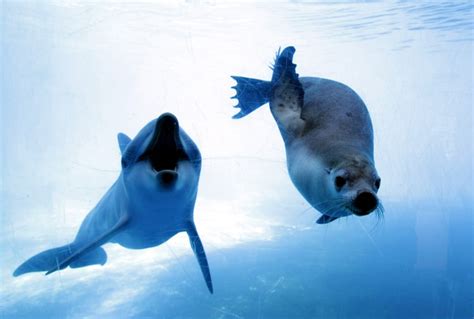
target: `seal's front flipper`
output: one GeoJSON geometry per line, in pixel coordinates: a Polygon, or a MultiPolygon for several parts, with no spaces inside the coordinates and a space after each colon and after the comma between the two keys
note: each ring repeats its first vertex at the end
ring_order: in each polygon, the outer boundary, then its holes
{"type": "Polygon", "coordinates": [[[213,286],[210,272],[206,255],[203,246],[196,229],[194,222],[189,222],[187,229],[187,231],[191,245],[195,255],[198,260],[200,267],[208,288],[211,294],[213,293],[213,286]]]}
{"type": "Polygon", "coordinates": [[[240,112],[234,115],[233,118],[236,119],[241,118],[247,115],[264,104],[269,102],[271,91],[271,82],[250,78],[235,76],[231,76],[237,83],[237,85],[233,87],[236,91],[236,95],[231,98],[237,98],[239,103],[239,104],[234,107],[240,108],[240,112]]]}
{"type": "Polygon", "coordinates": [[[58,261],[57,265],[50,268],[46,275],[48,275],[58,270],[63,269],[82,258],[82,257],[86,258],[86,255],[99,247],[107,242],[115,235],[128,223],[129,219],[129,215],[123,215],[114,227],[101,236],[95,240],[85,244],[67,258],[61,261],[58,261]]]}
{"type": "Polygon", "coordinates": [[[326,215],[323,214],[316,222],[318,224],[327,224],[339,218],[340,217],[334,217],[326,215]]]}

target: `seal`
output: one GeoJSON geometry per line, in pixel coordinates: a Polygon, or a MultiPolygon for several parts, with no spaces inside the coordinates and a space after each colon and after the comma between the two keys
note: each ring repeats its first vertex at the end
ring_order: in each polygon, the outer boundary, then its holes
{"type": "Polygon", "coordinates": [[[178,233],[184,231],[188,234],[191,246],[198,261],[209,291],[213,294],[213,286],[205,252],[194,222],[193,214],[197,193],[201,167],[201,155],[196,145],[180,126],[176,117],[170,113],[165,113],[145,126],[133,140],[122,133],[117,134],[122,157],[121,162],[122,170],[117,180],[97,204],[85,218],[74,240],[69,244],[42,252],[32,257],[19,266],[12,275],[17,276],[31,272],[45,271],[49,274],[67,267],[75,268],[98,264],[106,264],[107,255],[101,246],[108,242],[115,243],[130,249],[142,249],[160,245],[178,233]]]}
{"type": "Polygon", "coordinates": [[[352,215],[363,216],[375,211],[382,214],[383,208],[377,196],[381,180],[377,173],[374,160],[373,129],[369,113],[362,99],[349,87],[341,83],[327,79],[312,77],[299,77],[293,59],[295,47],[288,47],[281,52],[277,52],[271,82],[238,76],[231,76],[237,83],[235,97],[239,103],[235,107],[241,109],[233,118],[242,118],[268,102],[285,144],[288,172],[293,183],[309,204],[322,213],[317,223],[326,224],[340,217],[352,215]]]}

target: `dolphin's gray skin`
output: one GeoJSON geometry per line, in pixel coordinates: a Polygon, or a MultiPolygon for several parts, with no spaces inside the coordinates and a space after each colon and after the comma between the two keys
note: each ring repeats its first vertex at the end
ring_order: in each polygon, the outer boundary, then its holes
{"type": "Polygon", "coordinates": [[[108,256],[101,246],[108,242],[117,243],[129,249],[142,249],[157,246],[165,242],[176,234],[183,231],[187,232],[190,242],[203,274],[209,291],[213,293],[212,281],[205,252],[194,223],[193,214],[201,168],[201,155],[195,144],[179,125],[175,116],[169,113],[165,113],[145,126],[133,140],[119,132],[118,140],[122,156],[122,171],[117,180],[94,208],[85,218],[73,242],[67,245],[42,252],[32,257],[19,266],[12,275],[17,276],[31,272],[44,271],[48,274],[67,267],[75,268],[98,264],[104,265],[108,256]]]}
{"type": "Polygon", "coordinates": [[[320,224],[326,224],[340,217],[351,215],[363,216],[375,211],[382,213],[382,207],[376,193],[380,186],[380,179],[377,173],[373,156],[373,131],[370,116],[362,99],[348,86],[331,80],[314,77],[299,77],[292,59],[296,48],[288,47],[276,56],[271,82],[246,77],[232,76],[237,81],[235,97],[240,102],[235,106],[241,110],[233,118],[242,118],[269,101],[271,112],[277,124],[285,144],[288,170],[292,182],[307,201],[323,214],[316,222],[320,224]]]}

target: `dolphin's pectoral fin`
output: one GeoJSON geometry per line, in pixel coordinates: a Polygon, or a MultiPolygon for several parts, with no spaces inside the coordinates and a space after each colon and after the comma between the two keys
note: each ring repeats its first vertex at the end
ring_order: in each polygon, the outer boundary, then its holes
{"type": "Polygon", "coordinates": [[[45,275],[48,275],[58,270],[64,269],[66,267],[77,261],[82,257],[86,257],[86,255],[99,247],[107,242],[115,235],[128,223],[129,219],[129,215],[124,215],[115,225],[115,226],[97,239],[90,242],[80,248],[70,256],[62,261],[58,262],[56,266],[48,271],[45,275]]]}
{"type": "Polygon", "coordinates": [[[123,133],[118,133],[117,138],[121,154],[122,156],[124,153],[126,148],[131,141],[130,137],[123,133]]]}
{"type": "Polygon", "coordinates": [[[213,293],[213,286],[210,272],[206,255],[203,246],[196,229],[194,222],[189,222],[187,229],[187,231],[191,245],[195,255],[198,260],[200,267],[208,288],[211,294],[213,293]]]}
{"type": "Polygon", "coordinates": [[[318,224],[326,224],[331,222],[339,218],[340,217],[334,217],[326,215],[323,214],[316,222],[318,224]]]}

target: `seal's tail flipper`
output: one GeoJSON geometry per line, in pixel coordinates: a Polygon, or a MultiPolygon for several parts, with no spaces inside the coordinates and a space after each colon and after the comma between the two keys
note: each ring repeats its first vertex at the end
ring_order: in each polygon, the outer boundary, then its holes
{"type": "Polygon", "coordinates": [[[302,114],[304,102],[304,90],[302,85],[296,72],[296,66],[293,62],[293,57],[295,52],[295,48],[290,46],[284,49],[281,53],[278,52],[273,69],[272,82],[272,89],[270,107],[273,115],[278,124],[280,130],[284,140],[291,136],[295,137],[300,135],[305,127],[305,123],[302,114]]]}
{"type": "Polygon", "coordinates": [[[237,98],[239,103],[239,104],[234,107],[240,108],[240,112],[234,115],[233,118],[236,119],[241,118],[247,115],[264,104],[269,102],[272,87],[271,82],[255,79],[243,77],[236,76],[232,76],[233,79],[237,81],[237,85],[233,87],[236,91],[236,95],[231,98],[237,98]]]}
{"type": "Polygon", "coordinates": [[[275,60],[273,67],[272,83],[276,84],[283,79],[289,78],[293,81],[298,81],[298,75],[296,72],[296,64],[293,63],[293,57],[296,51],[294,47],[290,46],[281,51],[282,52],[278,51],[275,60]]]}
{"type": "MultiPolygon", "coordinates": [[[[33,272],[47,271],[58,266],[62,261],[70,257],[75,251],[75,247],[72,245],[67,245],[47,250],[40,253],[30,258],[18,267],[12,275],[16,277],[26,273],[33,272]]],[[[90,255],[86,255],[83,259],[77,261],[75,265],[70,266],[74,268],[97,264],[104,264],[108,258],[101,247],[101,251],[93,251],[90,255]]]]}
{"type": "Polygon", "coordinates": [[[201,241],[198,234],[194,223],[190,222],[188,226],[187,231],[191,245],[195,255],[198,260],[200,267],[208,288],[211,294],[213,293],[213,286],[210,272],[206,255],[201,241]]]}
{"type": "Polygon", "coordinates": [[[299,80],[299,76],[296,72],[296,64],[293,63],[293,57],[295,52],[295,48],[290,46],[286,48],[280,53],[278,51],[273,68],[272,83],[273,90],[272,93],[272,102],[271,107],[278,113],[283,113],[286,117],[289,112],[298,117],[300,117],[302,108],[304,101],[304,91],[301,83],[299,80]],[[274,106],[279,106],[279,108],[275,108],[274,106]]]}

